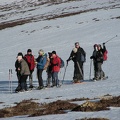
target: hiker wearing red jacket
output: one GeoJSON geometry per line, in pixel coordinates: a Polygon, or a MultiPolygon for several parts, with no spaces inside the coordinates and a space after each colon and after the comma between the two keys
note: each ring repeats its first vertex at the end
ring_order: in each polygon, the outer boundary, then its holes
{"type": "Polygon", "coordinates": [[[58,87],[59,85],[58,72],[59,74],[61,61],[60,59],[56,53],[56,51],[52,51],[52,57],[51,55],[52,59],[51,63],[52,69],[52,86],[54,86],[58,87]]]}
{"type": "Polygon", "coordinates": [[[26,61],[29,67],[30,72],[29,79],[29,84],[30,84],[29,88],[33,88],[33,74],[32,76],[35,66],[35,59],[33,55],[32,56],[32,51],[33,50],[29,49],[28,48],[27,53],[24,57],[24,58],[26,61]]]}

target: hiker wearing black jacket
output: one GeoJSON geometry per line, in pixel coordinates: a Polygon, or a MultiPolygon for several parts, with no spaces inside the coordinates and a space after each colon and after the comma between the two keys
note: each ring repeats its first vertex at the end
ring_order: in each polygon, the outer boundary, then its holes
{"type": "Polygon", "coordinates": [[[103,55],[106,50],[105,44],[103,44],[103,49],[101,45],[94,44],[96,45],[94,45],[94,50],[92,56],[91,55],[90,59],[93,59],[94,71],[94,76],[93,80],[99,80],[104,78],[105,76],[105,74],[102,69],[102,66],[104,59],[103,55]]]}
{"type": "Polygon", "coordinates": [[[76,42],[75,45],[75,47],[72,51],[69,58],[67,60],[67,65],[68,63],[71,59],[74,63],[74,73],[73,80],[76,84],[76,82],[82,82],[80,81],[84,79],[84,76],[83,65],[86,60],[86,54],[83,48],[80,47],[79,42],[76,42]]]}

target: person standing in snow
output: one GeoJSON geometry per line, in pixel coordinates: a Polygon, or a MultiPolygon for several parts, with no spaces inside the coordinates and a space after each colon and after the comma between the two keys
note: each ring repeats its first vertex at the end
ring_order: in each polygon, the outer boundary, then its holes
{"type": "Polygon", "coordinates": [[[102,49],[101,45],[99,45],[95,44],[94,46],[94,50],[92,56],[91,55],[90,59],[93,59],[94,71],[94,76],[93,80],[99,80],[104,78],[105,76],[105,74],[102,69],[102,65],[104,60],[103,55],[106,50],[105,44],[103,42],[103,47],[102,49]]]}
{"type": "Polygon", "coordinates": [[[18,70],[19,72],[20,77],[19,75],[20,79],[19,77],[20,86],[20,90],[17,91],[16,89],[16,92],[22,91],[20,92],[27,91],[27,85],[26,81],[29,74],[30,76],[30,73],[29,68],[27,62],[23,59],[23,55],[19,53],[17,57],[17,59],[19,63],[20,66],[17,68],[17,72],[18,70]]]}
{"type": "Polygon", "coordinates": [[[82,79],[83,81],[84,77],[83,65],[86,60],[86,53],[82,47],[80,47],[79,42],[76,42],[75,45],[75,47],[72,51],[69,58],[67,60],[67,65],[68,63],[71,59],[74,63],[74,72],[73,81],[76,83],[81,82],[82,79]]]}
{"type": "Polygon", "coordinates": [[[47,79],[46,86],[49,87],[50,87],[50,83],[52,76],[52,64],[51,66],[52,57],[51,59],[52,53],[50,52],[48,52],[47,62],[44,68],[46,70],[47,74],[47,79]]]}
{"type": "Polygon", "coordinates": [[[56,55],[56,51],[52,51],[52,57],[51,55],[52,61],[51,60],[52,74],[52,86],[60,87],[59,86],[59,81],[58,74],[60,70],[60,67],[61,61],[57,54],[56,55]]]}
{"type": "Polygon", "coordinates": [[[29,49],[28,48],[27,53],[24,57],[24,58],[27,62],[29,67],[30,72],[29,79],[29,86],[30,84],[29,88],[33,88],[33,74],[32,76],[35,66],[35,59],[33,55],[32,56],[32,51],[33,50],[29,49]]]}
{"type": "Polygon", "coordinates": [[[37,59],[36,60],[37,70],[37,74],[39,86],[38,89],[43,89],[44,85],[43,84],[42,74],[46,63],[47,61],[47,54],[45,53],[44,52],[41,48],[38,53],[39,55],[37,59]]]}
{"type": "MultiPolygon", "coordinates": [[[[15,63],[15,69],[18,81],[18,85],[16,89],[14,90],[17,91],[21,90],[20,77],[20,71],[21,65],[19,60],[18,62],[18,58],[15,63]]],[[[23,59],[23,55],[22,52],[19,52],[17,56],[22,56],[23,59]]]]}

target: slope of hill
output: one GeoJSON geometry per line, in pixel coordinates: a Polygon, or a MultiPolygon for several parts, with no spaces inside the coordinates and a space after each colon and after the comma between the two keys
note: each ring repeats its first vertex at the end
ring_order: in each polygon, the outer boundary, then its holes
{"type": "MultiPolygon", "coordinates": [[[[120,70],[119,66],[120,34],[120,1],[118,0],[59,0],[0,0],[0,37],[1,35],[0,44],[0,93],[1,97],[0,101],[5,103],[0,104],[0,108],[3,108],[7,106],[12,106],[15,102],[19,102],[25,99],[37,99],[41,103],[45,102],[47,103],[58,100],[62,100],[85,97],[86,98],[93,98],[102,96],[107,95],[120,96],[119,88],[120,90],[119,81],[120,76],[119,72],[120,70]],[[17,85],[17,80],[14,65],[16,59],[17,53],[21,51],[24,55],[29,47],[33,50],[33,54],[37,57],[39,49],[43,49],[46,53],[53,50],[57,51],[58,55],[62,57],[64,61],[68,58],[70,53],[73,48],[76,41],[79,41],[82,48],[84,48],[87,54],[87,58],[86,62],[84,66],[85,76],[86,83],[78,85],[64,85],[59,89],[53,88],[53,89],[38,91],[32,91],[28,93],[20,94],[11,94],[8,92],[9,76],[8,70],[11,69],[13,70],[12,80],[13,82],[13,90],[17,85]],[[107,43],[106,46],[108,50],[108,61],[104,62],[103,68],[105,72],[109,77],[109,79],[105,81],[101,81],[93,83],[89,81],[90,65],[90,57],[92,53],[94,44],[97,43],[101,44],[106,41],[114,37],[115,35],[116,37],[107,43]],[[45,99],[50,98],[52,99],[45,99]]],[[[78,119],[86,117],[103,117],[107,118],[111,120],[119,120],[120,116],[119,114],[120,108],[113,108],[109,111],[93,112],[70,112],[66,114],[62,115],[43,116],[41,117],[29,118],[30,120],[36,119],[40,120],[54,119],[58,120],[62,119],[69,120],[78,119]]],[[[69,83],[72,79],[73,75],[73,63],[69,62],[66,73],[65,79],[65,83],[69,83]]],[[[5,118],[5,120],[17,120],[21,119],[21,115],[20,117],[5,118]]],[[[64,69],[61,69],[59,76],[60,80],[64,79],[63,78],[64,69]]],[[[34,71],[34,83],[37,87],[36,73],[34,71]]],[[[43,77],[46,81],[46,73],[45,71],[43,77]]],[[[28,119],[27,117],[23,116],[22,120],[28,119]]],[[[93,77],[93,71],[92,74],[93,77]]]]}

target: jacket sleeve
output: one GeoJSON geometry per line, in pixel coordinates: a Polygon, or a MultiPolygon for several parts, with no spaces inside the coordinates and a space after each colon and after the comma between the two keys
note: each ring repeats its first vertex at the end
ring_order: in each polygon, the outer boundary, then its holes
{"type": "Polygon", "coordinates": [[[75,58],[75,54],[72,50],[70,56],[67,60],[68,61],[73,60],[74,62],[75,58]]]}

